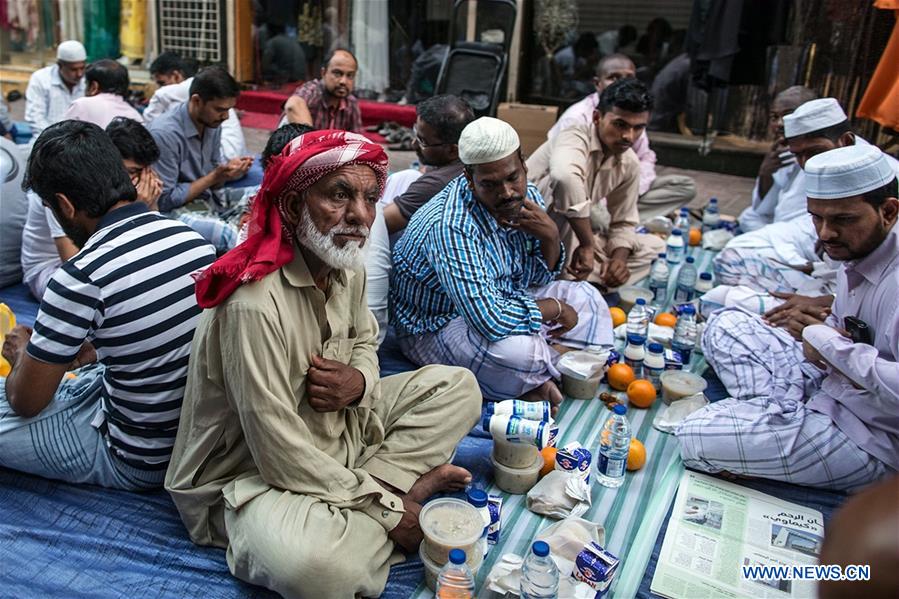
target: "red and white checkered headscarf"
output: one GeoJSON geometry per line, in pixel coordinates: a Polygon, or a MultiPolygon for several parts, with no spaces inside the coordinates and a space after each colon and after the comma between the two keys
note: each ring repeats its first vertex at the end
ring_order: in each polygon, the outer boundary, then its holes
{"type": "Polygon", "coordinates": [[[382,193],[387,179],[387,157],[382,147],[355,133],[339,130],[322,130],[307,133],[295,139],[285,147],[280,156],[274,158],[266,169],[261,187],[254,199],[247,240],[218,259],[206,270],[197,276],[196,294],[200,308],[214,307],[226,299],[240,286],[246,283],[259,280],[291,261],[294,255],[293,233],[284,226],[282,200],[287,191],[303,192],[324,176],[344,166],[358,164],[369,166],[376,174],[380,193],[382,193]]]}

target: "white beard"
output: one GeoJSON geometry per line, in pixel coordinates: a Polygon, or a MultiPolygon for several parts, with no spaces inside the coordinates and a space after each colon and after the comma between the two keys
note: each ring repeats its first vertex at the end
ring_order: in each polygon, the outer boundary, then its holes
{"type": "Polygon", "coordinates": [[[296,231],[297,241],[312,252],[320,259],[333,269],[354,270],[360,270],[364,267],[366,254],[365,247],[365,239],[361,242],[349,241],[342,247],[338,247],[334,241],[334,236],[340,234],[351,234],[362,235],[367,239],[369,232],[369,228],[363,225],[359,226],[351,226],[343,222],[335,226],[326,234],[319,231],[315,225],[309,213],[307,205],[304,203],[301,210],[300,223],[296,231]]]}

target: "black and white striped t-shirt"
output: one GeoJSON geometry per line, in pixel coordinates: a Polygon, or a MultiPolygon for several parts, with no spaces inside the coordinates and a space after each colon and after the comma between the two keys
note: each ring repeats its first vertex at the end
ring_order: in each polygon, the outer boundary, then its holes
{"type": "Polygon", "coordinates": [[[27,351],[34,359],[59,365],[73,361],[85,339],[92,342],[105,369],[103,377],[102,403],[108,442],[120,457],[149,469],[165,469],[176,435],[185,384],[191,342],[201,310],[196,303],[193,274],[209,266],[215,258],[214,248],[187,226],[149,211],[144,204],[136,202],[106,214],[82,250],[54,274],[45,293],[27,351]]]}

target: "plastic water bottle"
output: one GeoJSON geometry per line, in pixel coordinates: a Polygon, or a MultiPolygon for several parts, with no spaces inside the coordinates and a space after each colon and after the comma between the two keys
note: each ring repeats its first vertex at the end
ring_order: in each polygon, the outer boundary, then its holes
{"type": "Polygon", "coordinates": [[[690,255],[681,267],[678,274],[675,294],[674,299],[675,303],[684,303],[692,300],[697,277],[697,271],[694,264],[694,258],[690,255]]]}
{"type": "Polygon", "coordinates": [[[691,225],[688,208],[682,207],[680,210],[679,214],[674,223],[674,227],[682,230],[683,231],[690,231],[691,225]]]}
{"type": "Polygon", "coordinates": [[[449,560],[439,573],[436,586],[436,597],[443,599],[473,599],[475,595],[475,585],[473,573],[466,562],[466,554],[462,549],[454,548],[449,553],[449,560]]]}
{"type": "Polygon", "coordinates": [[[600,484],[612,488],[621,486],[624,479],[631,438],[630,425],[626,415],[627,407],[618,403],[608,417],[600,433],[600,439],[597,464],[597,479],[600,484]]]}
{"type": "Polygon", "coordinates": [[[626,330],[628,335],[633,334],[643,336],[644,338],[648,336],[649,316],[649,312],[646,305],[646,300],[643,298],[637,298],[635,303],[628,314],[627,319],[627,325],[626,330]]]}
{"type": "Polygon", "coordinates": [[[703,212],[703,216],[702,220],[703,226],[703,231],[713,230],[719,228],[720,224],[720,214],[717,199],[713,197],[709,201],[703,212]]]}
{"type": "Polygon", "coordinates": [[[649,288],[653,295],[653,305],[660,306],[667,301],[667,292],[670,269],[667,263],[667,257],[666,253],[661,253],[656,260],[653,261],[650,272],[649,288]]]}
{"type": "Polygon", "coordinates": [[[558,568],[550,555],[549,545],[544,541],[534,541],[531,551],[524,561],[521,572],[520,587],[520,599],[557,599],[560,576],[558,568]]]}
{"type": "Polygon", "coordinates": [[[489,550],[489,546],[487,542],[487,536],[489,531],[489,527],[491,523],[491,517],[488,505],[488,496],[486,492],[480,489],[472,489],[467,492],[467,497],[468,503],[477,508],[484,523],[484,528],[482,534],[481,541],[483,545],[483,554],[485,558],[489,550]]]}
{"type": "Polygon", "coordinates": [[[684,369],[688,369],[691,355],[696,343],[697,337],[697,330],[695,308],[691,303],[683,306],[677,320],[672,341],[672,349],[679,352],[681,356],[684,369]]]}
{"type": "Polygon", "coordinates": [[[678,264],[682,262],[686,252],[686,244],[683,235],[683,230],[676,228],[671,231],[667,241],[666,253],[669,266],[678,264]]]}

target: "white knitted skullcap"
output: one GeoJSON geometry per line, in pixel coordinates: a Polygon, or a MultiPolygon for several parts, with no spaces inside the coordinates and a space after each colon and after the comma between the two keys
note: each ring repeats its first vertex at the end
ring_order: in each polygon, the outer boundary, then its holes
{"type": "Polygon", "coordinates": [[[70,40],[60,43],[57,49],[57,59],[66,62],[80,62],[86,60],[86,52],[85,48],[81,42],[74,40],[70,40]]]}
{"type": "Polygon", "coordinates": [[[804,173],[807,197],[814,199],[843,199],[861,195],[884,186],[894,180],[896,176],[891,164],[884,154],[877,147],[870,145],[854,145],[834,149],[814,156],[805,163],[804,173]]]}
{"type": "Polygon", "coordinates": [[[798,107],[795,111],[783,117],[784,127],[784,134],[787,139],[818,131],[843,122],[847,120],[847,116],[836,99],[832,98],[821,98],[806,102],[798,107]]]}
{"type": "Polygon", "coordinates": [[[504,121],[490,117],[481,117],[468,124],[462,131],[458,144],[460,161],[466,165],[482,164],[497,161],[510,155],[518,149],[520,145],[519,136],[513,127],[504,121]]]}

